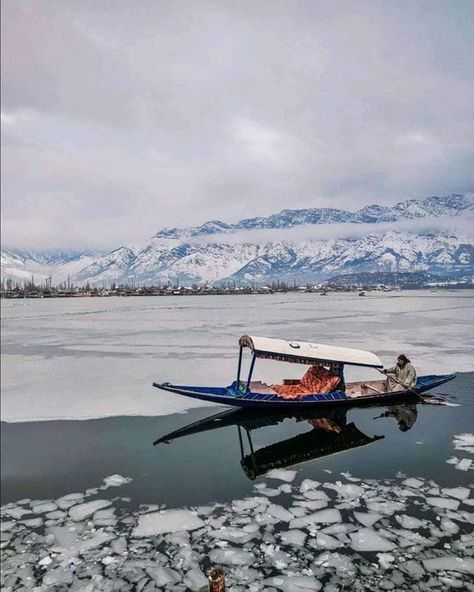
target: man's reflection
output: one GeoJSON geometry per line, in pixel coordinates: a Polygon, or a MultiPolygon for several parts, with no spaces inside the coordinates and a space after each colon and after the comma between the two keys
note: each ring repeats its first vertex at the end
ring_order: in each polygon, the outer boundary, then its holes
{"type": "Polygon", "coordinates": [[[401,431],[407,431],[412,428],[416,421],[417,417],[417,408],[416,404],[407,404],[401,405],[391,406],[386,412],[381,415],[381,417],[392,417],[396,419],[398,426],[401,431]]]}

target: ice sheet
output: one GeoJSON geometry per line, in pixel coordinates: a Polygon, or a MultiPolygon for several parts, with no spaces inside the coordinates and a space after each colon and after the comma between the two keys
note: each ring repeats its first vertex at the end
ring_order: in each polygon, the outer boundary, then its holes
{"type": "MultiPolygon", "coordinates": [[[[161,415],[183,411],[204,404],[188,398],[160,392],[151,386],[154,381],[168,381],[189,384],[227,385],[234,378],[239,335],[232,331],[222,331],[222,327],[240,327],[244,318],[250,327],[271,327],[276,334],[292,333],[313,342],[317,325],[319,340],[344,345],[350,337],[350,346],[372,350],[374,345],[387,364],[393,362],[394,352],[408,350],[417,365],[418,374],[436,373],[441,366],[445,372],[474,370],[473,357],[466,347],[470,337],[470,324],[465,322],[466,308],[459,293],[447,293],[428,298],[427,292],[405,292],[398,295],[380,293],[365,299],[349,294],[335,294],[319,300],[316,308],[314,295],[294,294],[275,294],[271,296],[216,296],[180,298],[172,297],[44,299],[21,301],[7,300],[2,305],[2,418],[6,421],[25,421],[55,419],[81,419],[125,415],[161,415]],[[401,320],[386,331],[387,314],[401,320]],[[415,325],[423,334],[423,339],[415,338],[412,329],[415,325]],[[445,339],[445,326],[450,326],[450,340],[445,339]],[[57,339],[66,334],[69,339],[57,339]]],[[[261,363],[262,380],[280,377],[265,376],[265,365],[261,363]]],[[[360,369],[354,379],[367,377],[366,370],[360,369]]]]}
{"type": "Polygon", "coordinates": [[[185,510],[167,510],[160,512],[153,512],[139,516],[137,525],[132,532],[132,536],[137,537],[145,537],[154,536],[159,534],[173,532],[181,530],[194,530],[203,527],[204,523],[197,515],[185,510]]]}

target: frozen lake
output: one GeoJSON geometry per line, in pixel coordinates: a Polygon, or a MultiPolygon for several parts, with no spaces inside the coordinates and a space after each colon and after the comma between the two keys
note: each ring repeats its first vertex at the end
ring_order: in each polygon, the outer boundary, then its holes
{"type": "MultiPolygon", "coordinates": [[[[353,294],[280,294],[261,296],[96,298],[2,301],[2,420],[7,421],[62,419],[81,419],[123,415],[159,415],[183,411],[198,404],[152,389],[152,381],[167,381],[186,384],[227,385],[235,378],[238,339],[243,333],[335,344],[376,351],[386,364],[392,364],[397,354],[403,352],[410,357],[420,374],[474,371],[472,325],[474,318],[474,293],[470,291],[423,292],[372,293],[363,298],[353,294]]],[[[280,366],[259,364],[260,378],[276,378],[280,366]]],[[[298,371],[291,365],[290,372],[298,371]]]]}
{"type": "MultiPolygon", "coordinates": [[[[206,592],[206,573],[211,565],[224,565],[229,592],[320,592],[402,590],[419,591],[470,590],[473,576],[474,372],[472,329],[474,294],[466,292],[416,292],[367,295],[290,295],[184,298],[123,298],[3,302],[1,469],[2,473],[1,586],[8,592],[37,586],[36,590],[97,590],[206,592]],[[407,353],[421,373],[458,371],[459,377],[436,391],[445,395],[451,406],[414,404],[349,410],[328,409],[297,416],[243,416],[238,412],[212,419],[223,407],[198,407],[191,402],[153,389],[150,383],[158,379],[187,383],[227,384],[234,378],[238,337],[245,332],[373,349],[389,364],[399,352],[407,353]],[[196,422],[186,437],[176,437],[173,432],[196,422]]],[[[262,379],[280,378],[277,366],[260,364],[262,379]]]]}

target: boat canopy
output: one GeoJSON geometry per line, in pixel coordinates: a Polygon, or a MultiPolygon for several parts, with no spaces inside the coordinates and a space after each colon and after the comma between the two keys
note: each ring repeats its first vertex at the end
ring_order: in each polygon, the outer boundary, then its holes
{"type": "Polygon", "coordinates": [[[247,347],[253,351],[256,357],[310,365],[320,362],[333,362],[366,367],[383,368],[383,364],[377,355],[368,351],[334,346],[314,343],[270,338],[244,335],[239,340],[240,348],[247,347]]]}

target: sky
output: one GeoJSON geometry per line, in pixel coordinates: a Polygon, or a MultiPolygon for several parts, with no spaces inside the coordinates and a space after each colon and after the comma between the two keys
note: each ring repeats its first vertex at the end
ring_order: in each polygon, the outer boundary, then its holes
{"type": "Polygon", "coordinates": [[[214,218],[232,222],[242,218],[274,213],[284,208],[337,207],[356,210],[369,203],[390,204],[405,199],[474,191],[474,86],[472,68],[474,61],[474,2],[470,0],[284,0],[199,0],[80,0],[2,0],[2,244],[19,248],[110,248],[147,238],[163,227],[195,225],[214,218]]]}

